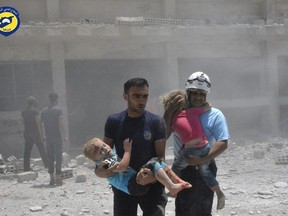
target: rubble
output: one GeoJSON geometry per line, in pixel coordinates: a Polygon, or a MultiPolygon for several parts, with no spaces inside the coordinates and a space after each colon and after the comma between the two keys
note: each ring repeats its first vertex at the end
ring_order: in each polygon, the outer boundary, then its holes
{"type": "MultiPolygon", "coordinates": [[[[69,155],[63,152],[63,157],[66,161],[63,165],[63,180],[65,184],[61,186],[49,186],[49,175],[46,168],[41,164],[37,158],[30,159],[36,163],[31,163],[33,171],[29,172],[25,172],[15,167],[15,172],[10,172],[0,173],[0,182],[1,186],[0,193],[1,202],[0,215],[12,216],[31,215],[59,215],[63,216],[82,215],[96,215],[100,216],[113,215],[113,193],[110,186],[106,180],[96,177],[94,173],[95,164],[83,158],[81,154],[73,158],[69,155]],[[19,176],[21,176],[21,181],[18,181],[19,176]]],[[[287,208],[288,204],[287,193],[288,195],[288,180],[287,178],[288,168],[287,164],[275,164],[275,159],[281,155],[287,155],[287,142],[282,140],[277,143],[275,140],[260,143],[245,141],[245,143],[231,140],[227,150],[222,155],[217,158],[218,172],[218,180],[226,196],[226,205],[224,209],[218,211],[213,207],[213,216],[239,215],[244,216],[257,215],[286,216],[288,212],[287,208]]],[[[0,168],[22,163],[22,158],[11,157],[9,162],[2,160],[2,164],[0,168]]],[[[174,216],[174,198],[169,197],[166,212],[166,216],[174,216]]],[[[166,162],[171,165],[173,158],[173,147],[166,147],[166,162]]],[[[137,215],[142,215],[140,208],[137,215]]]]}

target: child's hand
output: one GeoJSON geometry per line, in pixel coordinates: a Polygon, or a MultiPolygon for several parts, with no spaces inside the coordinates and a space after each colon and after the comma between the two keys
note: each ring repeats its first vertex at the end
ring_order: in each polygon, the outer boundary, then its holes
{"type": "Polygon", "coordinates": [[[133,142],[130,138],[126,138],[128,139],[125,139],[123,143],[125,153],[126,152],[131,152],[132,148],[132,142],[133,142]]]}
{"type": "Polygon", "coordinates": [[[211,109],[212,107],[213,106],[209,103],[207,101],[204,105],[204,109],[205,113],[206,111],[211,109]]]}
{"type": "Polygon", "coordinates": [[[107,171],[112,172],[118,167],[119,163],[117,161],[115,164],[107,169],[107,171]]]}
{"type": "Polygon", "coordinates": [[[179,95],[175,97],[170,101],[170,102],[166,110],[166,111],[174,114],[175,113],[181,112],[182,111],[184,107],[185,99],[183,96],[179,95]]]}

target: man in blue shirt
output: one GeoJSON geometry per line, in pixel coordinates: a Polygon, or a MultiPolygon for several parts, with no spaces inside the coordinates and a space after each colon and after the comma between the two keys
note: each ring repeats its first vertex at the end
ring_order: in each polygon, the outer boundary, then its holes
{"type": "MultiPolygon", "coordinates": [[[[217,167],[214,159],[219,155],[225,151],[228,145],[229,133],[227,123],[225,117],[222,112],[218,109],[211,107],[211,109],[200,116],[200,119],[204,133],[211,147],[210,152],[204,157],[194,156],[186,160],[188,166],[184,169],[180,171],[179,177],[193,185],[191,189],[184,190],[178,193],[175,203],[176,216],[211,216],[214,192],[207,186],[199,173],[198,165],[210,161],[209,167],[214,176],[216,177],[217,167]]],[[[188,105],[188,107],[203,107],[206,102],[206,95],[211,91],[211,85],[209,77],[204,72],[194,72],[188,79],[186,85],[186,94],[188,105]]],[[[179,106],[183,101],[174,100],[175,106],[169,110],[165,110],[164,117],[168,130],[168,135],[173,114],[176,112],[179,106]]],[[[174,157],[176,158],[180,157],[179,152],[183,145],[178,136],[174,132],[174,157]]]]}

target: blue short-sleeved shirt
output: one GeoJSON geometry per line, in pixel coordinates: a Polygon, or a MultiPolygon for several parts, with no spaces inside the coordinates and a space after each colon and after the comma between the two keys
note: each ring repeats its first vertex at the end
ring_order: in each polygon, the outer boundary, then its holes
{"type": "Polygon", "coordinates": [[[163,118],[159,117],[159,116],[147,111],[145,111],[143,115],[139,117],[133,118],[129,117],[126,110],[119,113],[113,114],[108,117],[105,126],[105,137],[113,139],[117,155],[122,158],[124,153],[123,142],[127,137],[133,140],[131,156],[130,165],[133,169],[137,171],[153,157],[157,156],[155,151],[154,144],[155,140],[166,139],[166,129],[165,124],[163,118]]]}

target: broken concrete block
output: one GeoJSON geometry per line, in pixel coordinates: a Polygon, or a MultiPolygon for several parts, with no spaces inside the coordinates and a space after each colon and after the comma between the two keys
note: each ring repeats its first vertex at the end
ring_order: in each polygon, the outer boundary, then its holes
{"type": "Polygon", "coordinates": [[[0,165],[0,174],[5,174],[7,170],[7,165],[0,165]]]}
{"type": "Polygon", "coordinates": [[[275,164],[278,165],[288,164],[288,155],[280,155],[282,156],[278,156],[275,161],[275,164]]]}
{"type": "Polygon", "coordinates": [[[63,152],[62,157],[62,165],[66,167],[68,167],[68,165],[70,162],[70,155],[65,152],[63,152]]]}
{"type": "Polygon", "coordinates": [[[31,160],[32,165],[35,166],[43,166],[43,162],[41,158],[35,158],[31,160]]]}
{"type": "Polygon", "coordinates": [[[7,160],[9,164],[13,164],[13,163],[17,162],[17,158],[13,155],[11,157],[10,155],[7,159],[7,160]]]}
{"type": "Polygon", "coordinates": [[[37,173],[30,171],[27,172],[24,172],[17,175],[17,182],[20,183],[25,181],[29,181],[36,180],[37,176],[38,178],[37,173]]]}
{"type": "Polygon", "coordinates": [[[83,165],[86,161],[86,157],[82,154],[77,156],[76,155],[77,165],[83,165]]]}
{"type": "Polygon", "coordinates": [[[253,155],[254,159],[263,159],[265,156],[265,152],[261,150],[257,150],[253,152],[253,155]]]}
{"type": "Polygon", "coordinates": [[[3,158],[1,154],[0,155],[0,165],[4,165],[5,163],[3,158]]]}
{"type": "Polygon", "coordinates": [[[23,169],[23,161],[18,161],[14,164],[15,170],[16,171],[24,170],[23,169]]]}
{"type": "Polygon", "coordinates": [[[15,166],[13,165],[7,165],[7,171],[6,172],[14,173],[15,171],[15,166]]]}
{"type": "Polygon", "coordinates": [[[63,179],[72,178],[73,176],[73,170],[70,168],[64,168],[63,170],[62,168],[61,175],[61,179],[63,179]]]}
{"type": "Polygon", "coordinates": [[[86,181],[86,175],[82,174],[78,175],[77,174],[75,181],[77,183],[87,182],[86,181]]]}
{"type": "Polygon", "coordinates": [[[30,211],[33,212],[38,212],[43,210],[41,206],[32,206],[34,207],[30,207],[30,211]]]}

